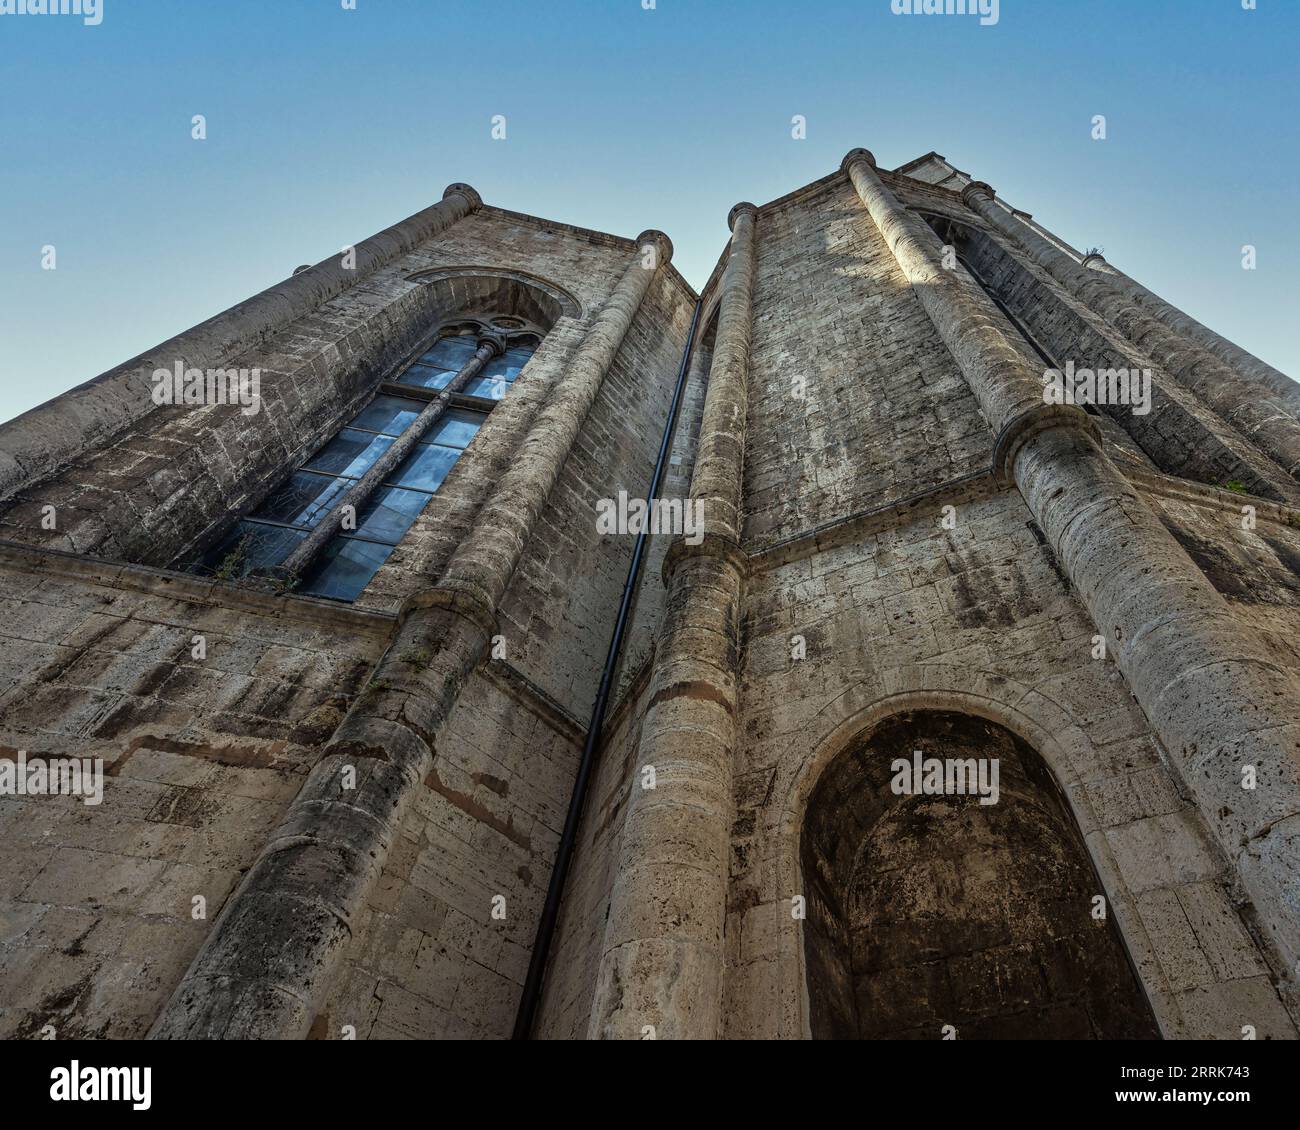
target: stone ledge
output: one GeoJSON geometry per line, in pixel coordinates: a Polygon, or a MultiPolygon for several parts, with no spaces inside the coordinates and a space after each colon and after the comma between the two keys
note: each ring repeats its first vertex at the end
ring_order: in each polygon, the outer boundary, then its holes
{"type": "Polygon", "coordinates": [[[525,709],[547,724],[561,737],[580,748],[585,741],[588,728],[517,668],[503,660],[488,659],[480,665],[479,671],[491,682],[522,705],[525,709]]]}
{"type": "MultiPolygon", "coordinates": [[[[998,482],[992,468],[951,479],[934,487],[815,528],[775,543],[746,551],[751,568],[759,571],[775,568],[851,542],[863,536],[912,520],[918,512],[924,512],[929,505],[976,501],[1015,491],[1015,484],[998,482]]],[[[1300,509],[1269,500],[1171,476],[1124,466],[1118,469],[1133,485],[1162,498],[1175,499],[1202,506],[1228,510],[1240,515],[1241,505],[1254,505],[1257,517],[1300,530],[1300,509]]]]}
{"type": "Polygon", "coordinates": [[[857,540],[866,534],[912,520],[917,512],[939,505],[982,500],[1015,489],[998,483],[989,469],[963,475],[918,493],[846,517],[772,544],[748,552],[751,567],[762,570],[778,567],[857,540]]]}
{"type": "Polygon", "coordinates": [[[21,571],[69,578],[120,590],[131,590],[261,615],[347,629],[386,639],[396,624],[396,616],[360,609],[319,598],[292,594],[274,595],[191,574],[85,556],[67,551],[36,547],[0,539],[0,567],[7,566],[21,571]]]}

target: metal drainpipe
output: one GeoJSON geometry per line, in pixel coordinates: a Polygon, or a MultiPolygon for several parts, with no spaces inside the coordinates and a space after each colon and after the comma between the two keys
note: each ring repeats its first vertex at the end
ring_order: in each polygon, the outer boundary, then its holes
{"type": "MultiPolygon", "coordinates": [[[[577,836],[586,796],[599,750],[601,733],[625,634],[637,588],[648,538],[648,530],[643,528],[638,534],[623,591],[585,742],[535,939],[516,1017],[512,1040],[525,1040],[530,1037],[541,993],[542,982],[562,900],[566,878],[576,846],[577,836]]],[[[664,476],[692,356],[703,299],[696,302],[646,501],[656,498],[664,476]]]]}

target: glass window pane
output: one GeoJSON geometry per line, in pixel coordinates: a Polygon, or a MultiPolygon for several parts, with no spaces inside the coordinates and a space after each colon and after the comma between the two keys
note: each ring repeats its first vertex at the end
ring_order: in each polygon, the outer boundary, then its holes
{"type": "Polygon", "coordinates": [[[335,536],[326,546],[313,570],[307,574],[297,592],[351,602],[360,594],[378,569],[392,552],[394,547],[335,536]]]}
{"type": "Polygon", "coordinates": [[[471,336],[454,336],[441,339],[427,352],[419,358],[419,362],[432,367],[459,371],[473,356],[477,347],[477,339],[471,336]]]}
{"type": "Polygon", "coordinates": [[[377,491],[361,512],[356,533],[360,536],[393,545],[397,544],[429,501],[430,495],[419,491],[406,490],[394,487],[386,487],[377,491]]]}
{"type": "Polygon", "coordinates": [[[456,371],[428,367],[421,364],[414,364],[398,377],[398,382],[424,388],[441,389],[447,387],[456,371]]]}
{"type": "Polygon", "coordinates": [[[459,449],[420,444],[415,449],[399,467],[389,481],[398,485],[431,492],[436,491],[441,484],[461,453],[459,449]]]}
{"type": "Polygon", "coordinates": [[[419,414],[423,407],[420,402],[399,397],[379,395],[351,421],[352,426],[395,436],[399,435],[419,414]]]}
{"type": "Polygon", "coordinates": [[[307,463],[307,468],[328,473],[359,478],[394,441],[392,437],[375,435],[345,428],[307,463]]]}
{"type": "Polygon", "coordinates": [[[203,571],[221,580],[241,580],[258,568],[267,568],[280,564],[298,543],[306,537],[305,532],[249,521],[241,521],[224,541],[204,559],[203,571]]]}
{"type": "Polygon", "coordinates": [[[483,375],[487,377],[500,377],[511,382],[519,373],[530,358],[533,352],[532,348],[513,348],[489,362],[484,370],[483,375]]]}
{"type": "Polygon", "coordinates": [[[444,414],[425,437],[422,442],[435,442],[442,445],[463,448],[467,447],[486,418],[485,414],[461,409],[453,409],[444,414]]]}
{"type": "Polygon", "coordinates": [[[463,390],[465,394],[492,400],[501,400],[512,386],[512,382],[502,377],[479,377],[469,382],[463,390]]]}
{"type": "Polygon", "coordinates": [[[306,472],[296,472],[286,483],[272,492],[258,509],[255,516],[304,528],[312,528],[352,484],[347,480],[306,472]]]}

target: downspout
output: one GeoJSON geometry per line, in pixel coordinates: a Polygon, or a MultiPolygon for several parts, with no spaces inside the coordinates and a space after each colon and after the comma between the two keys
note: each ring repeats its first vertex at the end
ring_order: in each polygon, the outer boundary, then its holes
{"type": "MultiPolygon", "coordinates": [[[[541,995],[541,988],[587,793],[600,746],[600,738],[614,680],[641,573],[649,532],[644,523],[636,540],[585,741],[529,963],[516,1018],[512,1040],[529,1039],[541,995]]],[[[702,297],[696,302],[646,501],[656,499],[665,473],[689,369],[703,303],[702,297]]]]}

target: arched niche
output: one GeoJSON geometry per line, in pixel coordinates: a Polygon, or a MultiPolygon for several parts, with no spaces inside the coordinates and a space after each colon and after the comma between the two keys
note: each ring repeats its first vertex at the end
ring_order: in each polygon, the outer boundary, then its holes
{"type": "Polygon", "coordinates": [[[1155,1020],[1110,913],[1097,917],[1098,897],[1105,894],[1068,806],[1043,758],[1022,738],[987,718],[953,711],[921,709],[891,714],[861,733],[823,770],[810,794],[800,836],[800,859],[807,905],[803,942],[810,1027],[813,1038],[942,1039],[1159,1038],[1155,1020]],[[899,791],[900,783],[927,784],[899,777],[899,761],[911,762],[918,749],[924,762],[962,765],[961,779],[979,783],[965,767],[985,763],[984,785],[991,785],[996,762],[996,803],[981,803],[980,795],[899,791]]]}
{"type": "Polygon", "coordinates": [[[583,312],[581,304],[571,293],[552,282],[527,273],[484,266],[463,266],[431,269],[414,273],[408,277],[430,291],[435,308],[441,313],[443,324],[464,320],[513,319],[525,325],[532,331],[543,337],[561,317],[581,318],[583,312]]]}

